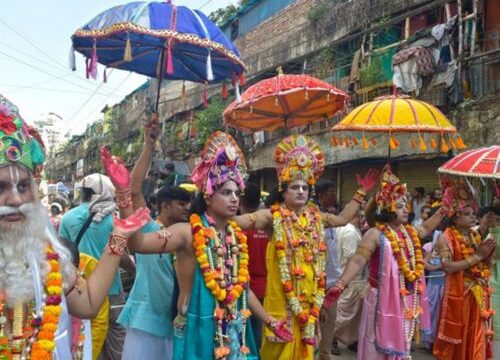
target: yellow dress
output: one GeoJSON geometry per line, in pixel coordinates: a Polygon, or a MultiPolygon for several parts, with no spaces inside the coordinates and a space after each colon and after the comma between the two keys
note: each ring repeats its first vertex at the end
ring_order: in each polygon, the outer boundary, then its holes
{"type": "MultiPolygon", "coordinates": [[[[261,358],[264,360],[313,360],[314,354],[314,346],[304,344],[301,338],[301,330],[297,316],[292,311],[288,305],[286,297],[280,277],[279,262],[275,245],[276,239],[274,232],[272,240],[268,245],[266,256],[267,278],[266,292],[264,302],[264,308],[270,316],[272,316],[278,320],[286,320],[286,324],[291,330],[293,334],[293,342],[284,342],[276,338],[269,328],[264,327],[261,351],[261,358]]],[[[310,300],[314,297],[317,287],[316,279],[314,275],[313,263],[305,261],[301,247],[291,257],[292,267],[300,267],[303,271],[303,277],[297,281],[292,275],[292,281],[295,293],[300,293],[310,300]]],[[[304,310],[309,310],[309,303],[300,301],[304,310]]],[[[285,240],[285,251],[289,251],[289,243],[285,240]]]]}
{"type": "MultiPolygon", "coordinates": [[[[96,317],[91,320],[92,348],[92,356],[93,360],[97,360],[99,356],[107,336],[108,330],[108,326],[109,310],[110,306],[108,297],[106,297],[96,317]]],[[[83,276],[86,280],[95,268],[98,262],[98,260],[88,254],[80,253],[80,268],[83,272],[83,276]]]]}

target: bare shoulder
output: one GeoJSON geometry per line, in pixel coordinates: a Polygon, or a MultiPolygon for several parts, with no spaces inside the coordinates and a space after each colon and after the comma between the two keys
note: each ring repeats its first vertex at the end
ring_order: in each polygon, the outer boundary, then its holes
{"type": "Polygon", "coordinates": [[[191,231],[191,225],[188,223],[177,223],[168,227],[167,230],[171,233],[173,237],[176,237],[182,239],[186,241],[191,239],[192,238],[191,231]]]}
{"type": "Polygon", "coordinates": [[[372,227],[364,234],[362,240],[365,244],[366,245],[370,245],[375,248],[380,246],[380,230],[374,227],[372,227]]]}

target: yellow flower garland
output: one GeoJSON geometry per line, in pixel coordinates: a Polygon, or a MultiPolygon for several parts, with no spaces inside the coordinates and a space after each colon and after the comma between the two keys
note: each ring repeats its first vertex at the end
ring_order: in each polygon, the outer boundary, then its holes
{"type": "MultiPolygon", "coordinates": [[[[15,316],[12,325],[12,329],[19,329],[19,331],[15,330],[14,336],[15,340],[11,340],[6,336],[2,334],[0,337],[0,359],[10,359],[16,355],[24,355],[27,359],[38,360],[52,360],[52,354],[55,348],[55,333],[57,329],[62,308],[63,280],[60,272],[59,255],[49,246],[46,250],[46,257],[50,266],[50,270],[46,277],[44,286],[46,297],[45,302],[42,308],[43,312],[42,316],[33,318],[29,327],[24,329],[22,325],[24,316],[24,311],[20,312],[21,316],[15,316]],[[21,347],[17,346],[21,338],[25,345],[21,347]],[[32,345],[30,345],[30,339],[34,339],[32,345]]],[[[5,306],[2,296],[0,304],[0,312],[3,312],[5,306]]]]}
{"type": "Polygon", "coordinates": [[[325,268],[326,258],[326,245],[323,239],[323,229],[319,211],[314,205],[308,205],[300,217],[293,219],[297,215],[292,211],[277,204],[270,207],[273,215],[273,224],[274,244],[279,263],[280,277],[287,301],[293,313],[298,319],[301,329],[303,339],[311,340],[314,336],[314,328],[325,296],[326,278],[325,268]],[[312,264],[315,272],[316,284],[316,290],[310,295],[313,300],[307,300],[305,294],[296,294],[293,279],[300,280],[305,272],[301,267],[289,268],[287,256],[287,249],[293,251],[301,247],[306,261],[312,264]],[[314,250],[308,249],[305,245],[314,246],[314,250]],[[309,309],[303,307],[307,301],[309,309]]]}
{"type": "MultiPolygon", "coordinates": [[[[479,233],[475,231],[471,230],[470,235],[471,242],[466,242],[463,236],[459,230],[455,228],[447,228],[447,236],[454,238],[458,241],[462,255],[463,259],[467,259],[468,258],[475,253],[474,247],[480,245],[481,241],[481,237],[479,233]]],[[[491,269],[489,265],[485,262],[482,261],[469,268],[469,272],[474,276],[472,277],[479,279],[488,280],[491,274],[491,269]]]]}

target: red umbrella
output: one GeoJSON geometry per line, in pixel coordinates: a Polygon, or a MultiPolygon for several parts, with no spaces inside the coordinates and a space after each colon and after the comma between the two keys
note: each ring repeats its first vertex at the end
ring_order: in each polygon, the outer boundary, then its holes
{"type": "Polygon", "coordinates": [[[241,98],[231,103],[224,112],[224,124],[240,130],[253,132],[262,130],[273,131],[279,128],[290,128],[309,124],[330,118],[339,111],[344,109],[346,103],[349,98],[345,92],[326,82],[307,75],[285,75],[281,74],[275,77],[263,80],[250,87],[242,94],[241,98]]]}
{"type": "Polygon", "coordinates": [[[500,146],[494,144],[494,146],[479,148],[466,151],[454,157],[439,168],[437,172],[444,174],[472,177],[487,178],[500,179],[500,173],[499,169],[500,159],[500,146]]]}

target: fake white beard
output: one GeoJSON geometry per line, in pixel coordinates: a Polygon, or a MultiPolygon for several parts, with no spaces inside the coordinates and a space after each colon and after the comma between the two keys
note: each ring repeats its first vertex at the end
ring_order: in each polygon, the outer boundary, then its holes
{"type": "MultiPolygon", "coordinates": [[[[25,220],[0,227],[0,289],[5,290],[7,303],[9,307],[35,299],[33,275],[30,265],[30,259],[36,259],[43,282],[51,267],[46,260],[45,249],[50,243],[59,256],[60,269],[64,280],[64,288],[67,288],[68,280],[74,279],[74,269],[71,263],[71,256],[68,250],[62,246],[50,226],[47,211],[37,200],[35,203],[23,204],[17,210],[24,214],[25,220]]],[[[9,213],[9,208],[0,207],[0,213],[9,213]]]]}

